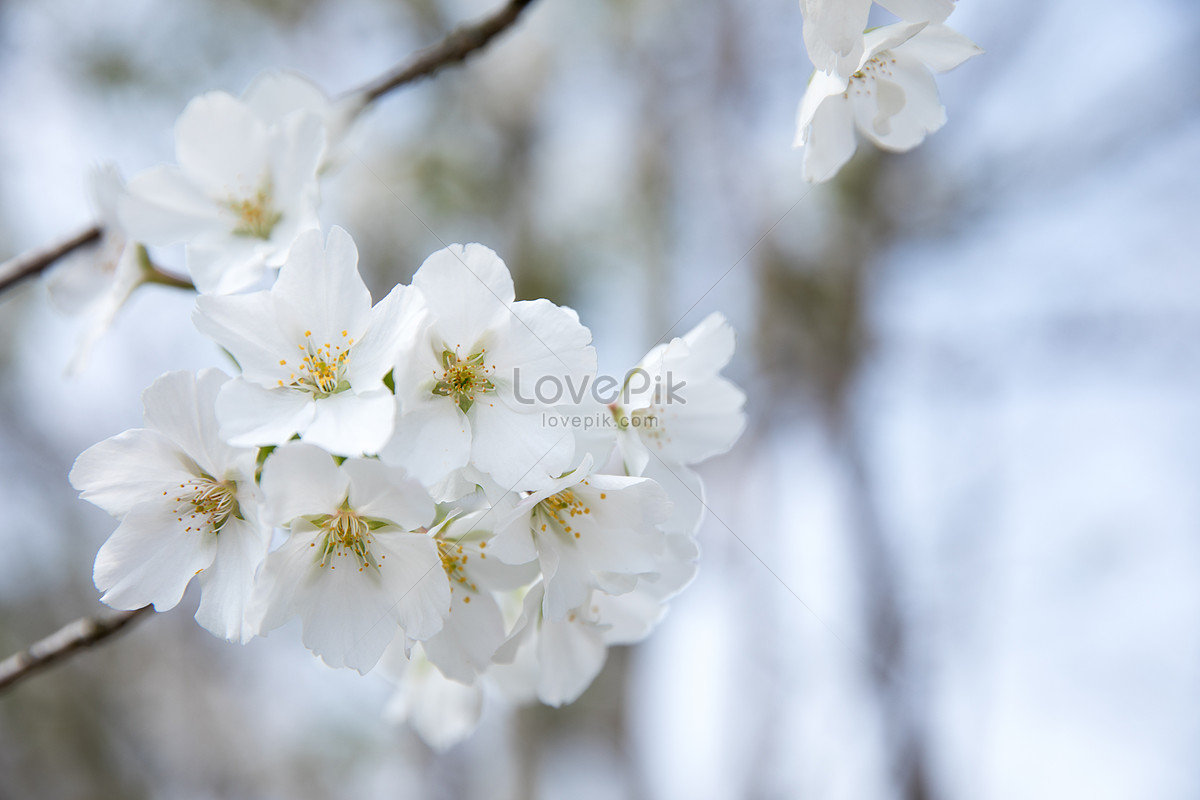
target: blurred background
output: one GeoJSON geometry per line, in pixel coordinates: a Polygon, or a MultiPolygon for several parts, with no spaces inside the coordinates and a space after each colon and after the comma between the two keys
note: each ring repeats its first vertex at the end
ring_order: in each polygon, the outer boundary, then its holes
{"type": "MultiPolygon", "coordinates": [[[[653,636],[635,648],[613,650],[602,676],[573,707],[512,712],[490,704],[475,738],[440,756],[380,715],[391,689],[380,678],[327,669],[303,649],[292,627],[241,648],[212,638],[191,620],[197,598],[0,696],[0,798],[840,798],[1198,798],[1200,787],[1200,283],[1193,230],[1200,207],[1200,7],[1188,0],[963,3],[950,22],[988,51],[939,80],[950,123],[918,150],[898,157],[863,149],[833,183],[809,188],[792,147],[795,110],[809,73],[795,0],[623,0],[600,3],[537,0],[517,27],[467,65],[384,98],[370,114],[357,154],[325,186],[322,219],[352,232],[377,299],[445,241],[484,241],[516,272],[518,296],[572,304],[594,332],[602,369],[620,375],[661,338],[683,334],[714,309],[725,312],[740,335],[729,374],[748,392],[749,429],[736,449],[701,467],[710,491],[701,572],[653,636]]],[[[361,84],[494,4],[481,0],[5,0],[0,12],[0,260],[75,232],[94,218],[84,186],[89,167],[113,159],[127,176],[173,158],[172,123],[192,95],[217,87],[238,94],[265,68],[297,69],[335,95],[361,84]]],[[[51,309],[41,280],[0,295],[0,658],[99,606],[90,564],[114,523],[74,495],[66,476],[79,451],[141,421],[140,391],[162,372],[223,363],[189,323],[192,297],[163,287],[139,290],[79,376],[65,377],[81,323],[51,309]]]]}

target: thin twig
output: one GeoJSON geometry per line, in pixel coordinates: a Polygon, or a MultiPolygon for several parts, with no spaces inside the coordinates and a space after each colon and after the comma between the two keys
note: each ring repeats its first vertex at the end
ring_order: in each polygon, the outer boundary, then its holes
{"type": "Polygon", "coordinates": [[[96,242],[101,238],[103,231],[99,224],[93,226],[57,244],[20,255],[0,265],[0,293],[23,279],[41,273],[62,258],[78,249],[96,242]]]}
{"type": "Polygon", "coordinates": [[[461,26],[450,33],[440,42],[416,54],[409,62],[374,80],[352,94],[362,94],[365,103],[369,104],[397,88],[432,74],[443,67],[463,62],[471,55],[485,46],[495,37],[514,24],[524,10],[534,0],[509,0],[506,5],[489,15],[473,23],[461,26]]]}
{"type": "MultiPolygon", "coordinates": [[[[406,63],[348,94],[360,97],[364,106],[369,105],[389,93],[403,86],[429,76],[444,67],[461,63],[515,23],[519,16],[535,0],[510,0],[503,7],[476,22],[461,26],[448,34],[442,41],[416,54],[406,63]]],[[[99,240],[103,233],[102,226],[95,225],[55,246],[22,254],[0,266],[0,294],[23,279],[40,273],[71,252],[99,240]]]]}
{"type": "Polygon", "coordinates": [[[137,619],[151,611],[151,605],[140,609],[99,617],[84,617],[69,623],[53,634],[0,662],[0,692],[34,673],[54,664],[74,653],[97,644],[114,636],[137,619]]]}

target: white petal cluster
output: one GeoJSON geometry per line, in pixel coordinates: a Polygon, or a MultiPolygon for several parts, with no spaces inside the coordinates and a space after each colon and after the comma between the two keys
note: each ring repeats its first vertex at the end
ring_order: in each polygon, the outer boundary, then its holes
{"type": "Polygon", "coordinates": [[[229,294],[263,286],[304,233],[318,228],[319,177],[346,160],[359,130],[354,124],[365,107],[361,95],[332,100],[307,79],[286,71],[261,73],[239,99],[222,92],[210,92],[191,101],[175,125],[177,164],[162,165],[141,173],[126,184],[113,164],[94,169],[88,181],[101,232],[100,246],[75,253],[49,273],[47,285],[52,303],[66,313],[85,317],[85,326],[69,372],[78,371],[133,291],[144,282],[194,288],[203,294],[229,294]],[[161,269],[151,262],[146,246],[184,245],[187,278],[182,267],[161,269]]]}
{"type": "Polygon", "coordinates": [[[89,195],[98,214],[102,232],[99,247],[92,251],[72,254],[49,273],[47,281],[48,294],[53,305],[66,314],[82,316],[85,320],[83,332],[68,371],[74,374],[85,363],[95,343],[111,325],[117,314],[134,290],[141,284],[155,278],[142,258],[138,244],[129,238],[118,217],[117,205],[126,184],[114,164],[106,164],[92,170],[88,177],[89,195]]]}
{"type": "Polygon", "coordinates": [[[194,577],[200,589],[198,621],[216,635],[241,643],[298,619],[303,644],[330,666],[382,672],[401,683],[393,709],[435,747],[446,747],[473,731],[486,693],[516,703],[567,704],[583,692],[604,664],[607,647],[643,639],[664,615],[667,602],[694,576],[703,488],[690,465],[731,448],[744,426],[743,394],[719,374],[733,354],[733,332],[719,315],[648,355],[635,372],[680,393],[645,392],[628,379],[621,398],[596,399],[596,351],[576,312],[544,300],[517,300],[509,269],[495,252],[479,244],[452,245],[431,255],[411,279],[374,304],[359,272],[357,247],[345,229],[319,230],[311,213],[328,128],[312,110],[315,98],[289,78],[276,76],[255,86],[241,101],[216,92],[193,101],[177,128],[180,163],[132,180],[121,206],[127,228],[148,241],[184,240],[199,294],[192,320],[198,330],[233,358],[237,372],[168,373],[144,393],[145,426],[99,443],[80,456],[70,478],[82,495],[120,520],[97,556],[94,578],[105,602],[120,608],[175,607],[194,577]]]}
{"type": "Polygon", "coordinates": [[[954,9],[954,0],[875,0],[884,8],[901,18],[902,22],[865,31],[872,0],[801,0],[806,46],[816,69],[798,109],[795,147],[805,147],[803,170],[806,181],[817,183],[831,179],[855,152],[858,134],[888,151],[901,152],[914,148],[947,122],[933,73],[947,71],[983,51],[971,41],[942,23],[954,9]]]}

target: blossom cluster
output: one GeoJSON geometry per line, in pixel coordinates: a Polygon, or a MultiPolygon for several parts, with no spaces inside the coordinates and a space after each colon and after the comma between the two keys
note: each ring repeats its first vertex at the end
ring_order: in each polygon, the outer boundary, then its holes
{"type": "Polygon", "coordinates": [[[637,642],[650,632],[694,574],[704,489],[692,466],[733,446],[745,424],[742,392],[720,374],[734,354],[734,331],[719,313],[647,354],[612,396],[599,397],[592,335],[573,310],[545,300],[517,300],[510,271],[495,252],[479,244],[451,245],[429,256],[411,278],[375,303],[360,274],[356,243],[340,226],[322,230],[316,218],[319,178],[340,143],[346,117],[296,79],[271,75],[240,100],[217,92],[189,104],[176,128],[178,162],[133,178],[114,203],[129,243],[182,243],[197,297],[192,319],[197,330],[231,356],[237,371],[167,372],[143,393],[144,425],[96,444],[78,457],[70,477],[82,496],[120,520],[96,556],[94,578],[104,602],[119,609],[176,607],[193,578],[199,585],[198,623],[217,636],[242,644],[298,618],[303,644],[331,667],[382,671],[400,683],[393,709],[434,746],[444,747],[471,733],[486,691],[512,702],[560,705],[578,698],[601,669],[609,645],[637,642]],[[612,425],[563,424],[600,418],[612,425]]]}
{"type": "Polygon", "coordinates": [[[945,109],[941,104],[933,72],[946,72],[983,51],[944,23],[955,7],[955,0],[874,0],[901,21],[865,31],[873,0],[800,0],[805,45],[815,68],[798,110],[795,146],[805,148],[803,167],[805,179],[815,183],[829,181],[852,156],[857,148],[856,132],[882,149],[897,152],[909,151],[946,123],[945,109]]]}

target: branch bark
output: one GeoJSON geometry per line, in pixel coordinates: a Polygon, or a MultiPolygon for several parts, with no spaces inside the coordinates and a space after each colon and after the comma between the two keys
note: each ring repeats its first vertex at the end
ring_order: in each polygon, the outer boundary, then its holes
{"type": "Polygon", "coordinates": [[[99,224],[93,226],[57,244],[22,254],[0,265],[0,294],[23,279],[40,273],[70,253],[96,242],[101,238],[103,231],[99,224]]]}
{"type": "Polygon", "coordinates": [[[505,6],[476,22],[458,27],[437,44],[419,52],[407,63],[373,81],[352,94],[362,94],[367,105],[395,89],[428,76],[446,66],[464,62],[469,56],[486,46],[490,41],[515,23],[525,8],[532,4],[533,0],[509,0],[505,6]]]}
{"type": "Polygon", "coordinates": [[[121,612],[101,617],[85,617],[71,622],[53,634],[0,662],[0,691],[5,690],[27,677],[64,659],[76,652],[98,644],[116,635],[136,620],[152,611],[151,605],[137,610],[121,612]]]}
{"type": "MultiPolygon", "coordinates": [[[[349,96],[361,96],[364,107],[373,103],[385,95],[401,87],[430,76],[444,67],[462,63],[515,23],[522,13],[535,0],[509,0],[503,7],[478,21],[458,27],[437,44],[419,52],[406,63],[351,92],[349,96]]],[[[104,229],[98,225],[93,226],[56,245],[28,252],[0,265],[0,294],[25,278],[39,274],[67,255],[100,239],[104,229]]]]}

